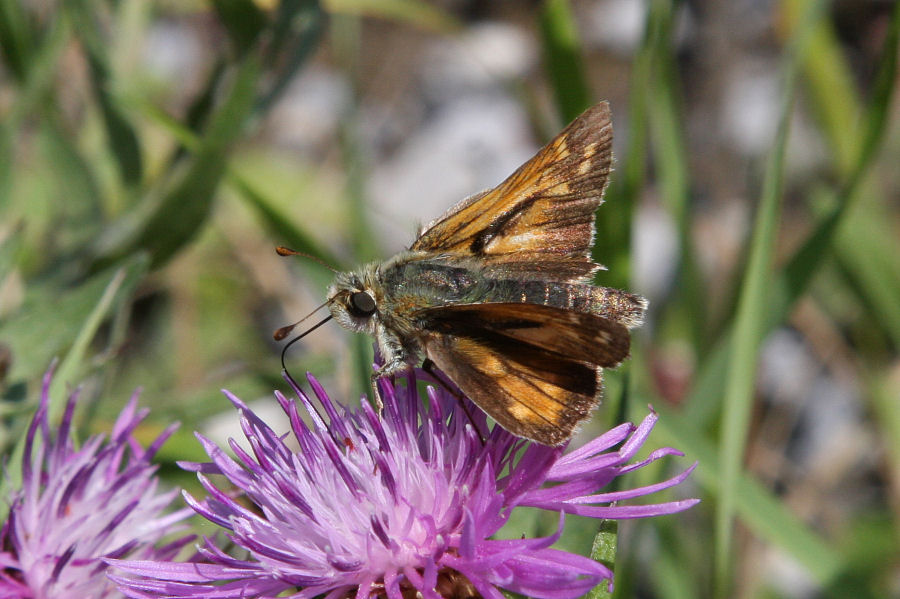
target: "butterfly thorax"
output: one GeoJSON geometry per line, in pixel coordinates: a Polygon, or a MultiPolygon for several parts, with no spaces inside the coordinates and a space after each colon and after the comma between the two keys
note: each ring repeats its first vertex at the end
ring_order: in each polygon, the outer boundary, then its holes
{"type": "Polygon", "coordinates": [[[328,306],[332,315],[341,326],[353,331],[366,333],[374,336],[380,352],[390,371],[423,359],[425,333],[417,323],[415,314],[424,309],[451,304],[477,303],[491,286],[475,268],[444,263],[423,252],[403,252],[382,263],[370,263],[356,271],[338,274],[328,293],[328,306]]]}

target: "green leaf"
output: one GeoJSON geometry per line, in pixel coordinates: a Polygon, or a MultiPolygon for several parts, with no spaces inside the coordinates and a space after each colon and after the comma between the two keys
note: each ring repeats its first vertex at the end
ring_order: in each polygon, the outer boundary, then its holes
{"type": "Polygon", "coordinates": [[[71,0],[64,5],[73,24],[72,28],[85,50],[93,90],[96,96],[104,124],[111,154],[117,163],[122,181],[129,186],[135,186],[141,181],[143,168],[140,145],[134,128],[121,110],[113,93],[114,83],[107,56],[109,44],[102,37],[96,19],[96,11],[90,3],[83,0],[71,0]]]}
{"type": "MultiPolygon", "coordinates": [[[[613,571],[615,565],[617,546],[618,522],[614,520],[603,520],[601,524],[598,532],[594,539],[590,557],[594,560],[603,564],[613,571]]],[[[609,590],[607,582],[603,582],[586,594],[587,599],[607,599],[613,596],[609,590]]]]}
{"type": "Polygon", "coordinates": [[[244,126],[252,110],[256,87],[261,71],[256,60],[248,56],[234,75],[233,85],[227,97],[212,117],[208,127],[187,164],[180,172],[175,182],[159,201],[146,203],[111,227],[108,235],[95,245],[96,258],[94,268],[108,263],[138,248],[150,251],[154,267],[164,263],[192,239],[204,224],[209,216],[217,188],[225,173],[231,148],[244,131],[244,126]]]}

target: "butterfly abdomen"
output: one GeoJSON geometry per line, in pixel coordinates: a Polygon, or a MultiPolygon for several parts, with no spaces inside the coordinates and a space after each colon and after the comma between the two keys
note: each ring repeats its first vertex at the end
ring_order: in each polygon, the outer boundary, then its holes
{"type": "Polygon", "coordinates": [[[642,325],[647,302],[643,297],[612,288],[592,286],[592,307],[591,311],[630,328],[642,325]]]}
{"type": "Polygon", "coordinates": [[[529,281],[511,280],[496,281],[484,302],[512,302],[547,305],[580,312],[597,314],[631,328],[641,323],[646,306],[646,302],[642,297],[611,288],[594,286],[589,284],[551,282],[536,280],[529,281]]]}
{"type": "Polygon", "coordinates": [[[535,280],[527,281],[506,280],[498,282],[496,290],[498,298],[492,301],[504,301],[547,305],[582,312],[591,312],[593,303],[592,286],[535,280]],[[499,296],[503,296],[501,300],[499,296]]]}

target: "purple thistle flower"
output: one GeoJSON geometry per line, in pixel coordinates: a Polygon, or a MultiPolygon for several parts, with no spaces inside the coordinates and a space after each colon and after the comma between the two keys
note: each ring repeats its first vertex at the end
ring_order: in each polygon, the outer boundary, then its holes
{"type": "Polygon", "coordinates": [[[168,514],[162,513],[177,494],[177,490],[157,494],[156,468],[149,461],[177,426],[170,426],[146,451],[132,437],[132,433],[147,414],[147,410],[137,410],[137,392],[118,418],[108,441],[102,434],[92,437],[76,450],[71,436],[72,422],[78,391],[70,395],[59,429],[53,435],[48,419],[51,368],[44,377],[39,406],[27,432],[22,463],[22,488],[11,494],[9,514],[0,534],[0,598],[27,598],[46,599],[65,598],[96,599],[123,596],[106,576],[105,558],[170,559],[194,537],[188,536],[159,549],[154,545],[164,536],[183,529],[178,523],[193,513],[187,508],[168,514]]]}
{"type": "MultiPolygon", "coordinates": [[[[696,504],[696,500],[637,506],[619,506],[614,503],[676,485],[688,476],[693,466],[672,479],[648,487],[608,493],[597,492],[618,476],[666,455],[682,455],[670,447],[654,451],[646,460],[628,464],[649,435],[657,416],[651,413],[638,427],[625,423],[565,456],[562,449],[529,443],[495,426],[483,443],[454,395],[431,387],[428,391],[430,402],[422,402],[411,376],[404,387],[380,382],[385,411],[378,416],[365,400],[357,412],[333,403],[312,375],[309,383],[327,415],[327,421],[315,409],[310,399],[289,379],[313,423],[310,427],[302,421],[296,403],[276,391],[276,398],[289,418],[295,450],[236,397],[224,392],[241,413],[241,425],[251,452],[230,441],[236,460],[198,433],[212,463],[181,465],[195,472],[210,495],[203,501],[185,495],[193,510],[225,530],[233,549],[227,553],[206,538],[193,562],[179,563],[153,560],[113,562],[128,577],[112,575],[128,597],[291,597],[298,598],[387,597],[482,597],[502,599],[500,588],[533,597],[576,598],[612,575],[607,567],[588,558],[551,548],[561,533],[564,512],[600,518],[634,518],[675,513],[696,504]],[[551,537],[491,540],[517,506],[531,506],[560,512],[560,530],[551,537]],[[223,474],[241,493],[228,493],[213,485],[207,474],[223,474]]],[[[485,414],[474,409],[473,421],[480,430],[488,430],[485,414]]]]}

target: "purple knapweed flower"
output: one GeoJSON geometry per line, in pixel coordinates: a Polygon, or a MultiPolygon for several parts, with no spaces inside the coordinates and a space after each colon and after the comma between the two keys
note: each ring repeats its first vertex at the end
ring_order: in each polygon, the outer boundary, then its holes
{"type": "Polygon", "coordinates": [[[132,433],[147,414],[147,410],[137,410],[137,392],[118,418],[108,441],[103,434],[92,437],[76,450],[71,436],[73,415],[78,393],[71,393],[59,428],[53,433],[48,416],[52,368],[44,377],[39,406],[27,432],[22,463],[22,487],[12,493],[8,515],[0,534],[0,599],[94,599],[123,597],[107,576],[105,558],[172,559],[193,537],[186,537],[162,547],[154,545],[165,536],[183,529],[179,522],[193,513],[187,508],[168,514],[163,513],[178,491],[157,493],[156,467],[149,462],[160,446],[176,428],[171,426],[146,450],[132,438],[132,433]]]}
{"type": "Polygon", "coordinates": [[[115,561],[125,576],[112,575],[129,597],[238,598],[258,597],[329,598],[481,597],[502,599],[499,588],[537,598],[576,598],[612,575],[608,568],[592,559],[551,548],[560,534],[564,512],[600,518],[632,518],[675,513],[696,504],[696,500],[636,506],[616,506],[617,501],[639,497],[680,483],[693,468],[653,486],[608,493],[596,493],[615,478],[666,455],[682,455],[670,448],[656,450],[646,460],[629,464],[649,434],[657,417],[652,413],[638,426],[623,424],[565,456],[562,449],[532,444],[495,426],[485,441],[472,427],[488,430],[484,414],[469,404],[470,417],[451,393],[429,388],[429,402],[422,401],[412,376],[405,384],[380,381],[385,411],[377,415],[365,400],[356,412],[332,402],[312,376],[310,383],[328,418],[321,417],[308,397],[290,380],[313,424],[309,427],[301,418],[296,403],[276,391],[276,398],[290,419],[291,435],[277,434],[235,396],[225,393],[241,413],[241,425],[251,451],[229,442],[236,459],[204,437],[198,435],[213,463],[181,465],[195,471],[210,495],[201,502],[186,494],[187,501],[200,515],[224,529],[231,545],[227,552],[207,538],[192,562],[115,561]],[[560,512],[560,531],[550,537],[491,540],[517,506],[531,506],[560,512]],[[240,492],[227,492],[214,485],[207,474],[223,474],[240,492]]]}

